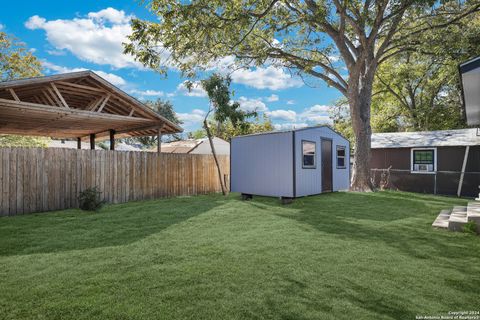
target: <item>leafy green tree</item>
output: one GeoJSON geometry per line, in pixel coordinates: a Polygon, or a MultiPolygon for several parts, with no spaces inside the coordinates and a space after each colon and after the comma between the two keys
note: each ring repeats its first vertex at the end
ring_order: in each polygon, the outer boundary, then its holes
{"type": "Polygon", "coordinates": [[[41,75],[42,67],[40,62],[27,47],[24,42],[22,42],[15,38],[3,32],[0,32],[0,80],[3,81],[12,80],[22,78],[39,76],[41,75]]]}
{"type": "Polygon", "coordinates": [[[10,135],[0,135],[0,147],[47,147],[50,139],[46,138],[26,136],[10,135]]]}
{"type": "Polygon", "coordinates": [[[132,54],[144,64],[162,72],[166,72],[166,66],[174,64],[187,75],[194,74],[196,70],[209,69],[218,60],[227,57],[234,57],[237,65],[245,67],[268,64],[289,68],[300,75],[322,80],[339,91],[347,98],[355,137],[355,157],[351,189],[360,191],[372,189],[369,166],[371,138],[370,114],[374,76],[379,65],[408,47],[415,45],[416,36],[432,28],[438,29],[461,19],[480,8],[479,0],[465,1],[406,0],[252,0],[195,0],[186,2],[173,0],[149,0],[148,8],[159,17],[157,21],[144,21],[136,18],[132,22],[133,32],[125,46],[125,52],[132,54]],[[435,25],[435,18],[441,16],[446,21],[435,25]],[[343,67],[348,70],[346,76],[343,67]]]}
{"type": "MultiPolygon", "coordinates": [[[[25,44],[12,36],[0,31],[0,81],[7,81],[22,78],[40,76],[42,68],[39,60],[30,52],[25,44]]],[[[0,147],[46,147],[48,144],[48,138],[43,138],[14,135],[0,135],[0,147]]]]}
{"type": "MultiPolygon", "coordinates": [[[[144,103],[157,113],[176,124],[180,125],[183,123],[177,116],[174,110],[173,105],[170,101],[166,100],[158,99],[155,101],[148,101],[144,103]]],[[[144,148],[149,148],[157,144],[158,136],[146,136],[142,137],[128,138],[123,140],[129,144],[133,144],[140,143],[144,148]]],[[[176,134],[172,135],[173,140],[179,140],[180,136],[176,134]]]]}
{"type": "MultiPolygon", "coordinates": [[[[217,125],[215,122],[209,121],[209,125],[211,129],[212,135],[223,139],[229,141],[233,137],[243,135],[250,134],[273,131],[274,129],[273,125],[270,119],[264,114],[261,119],[258,115],[253,121],[249,121],[248,126],[242,127],[234,126],[232,122],[228,121],[222,124],[221,131],[217,133],[217,125]]],[[[198,139],[203,138],[207,136],[205,129],[200,129],[193,132],[189,133],[189,138],[194,139],[198,139]]]]}
{"type": "MultiPolygon", "coordinates": [[[[217,134],[224,132],[224,127],[227,122],[231,123],[232,126],[241,130],[246,130],[250,125],[247,120],[249,117],[256,116],[256,112],[245,112],[240,109],[240,104],[237,102],[231,101],[231,94],[230,90],[231,78],[228,76],[223,76],[215,73],[206,79],[201,80],[201,86],[206,91],[210,101],[210,107],[203,122],[203,126],[206,132],[217,168],[220,183],[223,195],[226,195],[226,190],[223,179],[221,175],[221,171],[213,142],[213,135],[208,122],[209,115],[212,114],[212,118],[217,124],[216,129],[217,134]]],[[[190,91],[194,83],[188,82],[187,81],[187,87],[190,91]]]]}
{"type": "Polygon", "coordinates": [[[463,112],[458,65],[462,62],[478,55],[480,51],[480,15],[476,13],[470,16],[468,20],[462,20],[450,25],[444,31],[429,30],[419,35],[417,40],[418,44],[414,50],[407,50],[382,64],[377,72],[372,103],[372,125],[377,132],[413,130],[437,130],[461,128],[465,126],[463,112]],[[382,121],[375,124],[373,120],[375,116],[382,121]]]}

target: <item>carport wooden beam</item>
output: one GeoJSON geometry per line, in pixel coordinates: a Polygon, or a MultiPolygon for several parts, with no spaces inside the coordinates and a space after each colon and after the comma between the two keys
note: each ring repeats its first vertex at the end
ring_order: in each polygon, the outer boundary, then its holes
{"type": "Polygon", "coordinates": [[[180,127],[152,110],[139,101],[125,93],[91,71],[82,71],[73,73],[9,81],[0,83],[0,134],[15,134],[37,136],[46,136],[58,138],[88,139],[93,133],[96,140],[113,138],[140,136],[153,136],[160,134],[176,133],[183,131],[180,127]]]}

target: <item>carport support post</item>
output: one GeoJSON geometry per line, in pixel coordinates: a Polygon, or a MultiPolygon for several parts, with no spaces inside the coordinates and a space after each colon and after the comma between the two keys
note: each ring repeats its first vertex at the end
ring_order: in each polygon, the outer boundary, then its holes
{"type": "Polygon", "coordinates": [[[109,130],[110,142],[110,150],[115,150],[115,140],[114,136],[115,134],[115,130],[111,129],[109,130]]]}
{"type": "Polygon", "coordinates": [[[79,149],[80,150],[82,145],[81,144],[81,138],[79,138],[81,137],[77,138],[77,149],[79,149]]]}
{"type": "Polygon", "coordinates": [[[90,149],[93,150],[95,149],[95,134],[90,134],[90,149]]]}
{"type": "Polygon", "coordinates": [[[158,128],[157,135],[157,153],[161,153],[161,140],[162,136],[161,132],[161,128],[158,128]]]}

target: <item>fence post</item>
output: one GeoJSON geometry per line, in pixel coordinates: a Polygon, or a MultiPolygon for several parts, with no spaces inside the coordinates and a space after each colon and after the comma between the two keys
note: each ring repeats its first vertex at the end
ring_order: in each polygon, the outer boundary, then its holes
{"type": "Polygon", "coordinates": [[[434,193],[436,196],[437,192],[437,173],[435,170],[434,179],[434,193]]]}

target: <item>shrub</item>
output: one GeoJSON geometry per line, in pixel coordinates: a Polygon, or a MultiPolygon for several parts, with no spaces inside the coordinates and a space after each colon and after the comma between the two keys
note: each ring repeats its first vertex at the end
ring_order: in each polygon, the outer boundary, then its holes
{"type": "Polygon", "coordinates": [[[82,210],[92,211],[96,211],[100,209],[103,205],[105,201],[101,199],[101,193],[98,189],[98,187],[92,187],[94,188],[89,188],[81,192],[80,191],[79,200],[79,205],[82,210]]]}
{"type": "Polygon", "coordinates": [[[472,234],[476,234],[476,225],[475,221],[468,221],[463,227],[463,232],[466,233],[472,234]]]}

